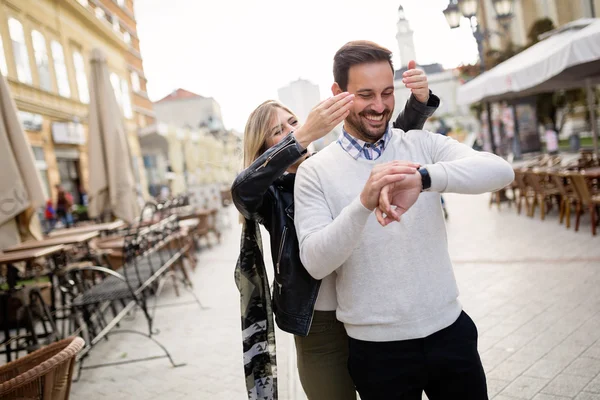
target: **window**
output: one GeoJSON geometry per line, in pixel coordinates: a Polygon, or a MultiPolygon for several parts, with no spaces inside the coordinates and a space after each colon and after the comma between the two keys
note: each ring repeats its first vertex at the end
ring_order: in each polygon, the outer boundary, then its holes
{"type": "Polygon", "coordinates": [[[122,100],[123,104],[122,103],[123,113],[125,117],[126,118],[131,119],[133,116],[131,100],[128,82],[123,78],[121,81],[122,100]]]}
{"type": "Polygon", "coordinates": [[[126,6],[125,0],[117,0],[118,5],[123,8],[126,6]]]}
{"type": "Polygon", "coordinates": [[[23,27],[19,21],[13,18],[9,18],[9,31],[12,42],[14,56],[17,72],[17,76],[20,81],[28,84],[32,84],[32,78],[27,49],[23,27]]]}
{"type": "Polygon", "coordinates": [[[5,77],[7,74],[7,67],[2,37],[0,35],[0,71],[5,77]]]}
{"type": "Polygon", "coordinates": [[[118,33],[119,31],[120,33],[120,25],[119,20],[117,16],[113,15],[112,18],[112,22],[113,30],[118,33]]]}
{"type": "Polygon", "coordinates": [[[99,7],[96,7],[95,10],[95,16],[99,19],[103,19],[105,17],[105,13],[103,9],[99,7]]]}
{"type": "Polygon", "coordinates": [[[123,33],[123,38],[126,43],[130,45],[131,43],[131,37],[130,33],[126,31],[126,32],[123,33]]]}
{"type": "Polygon", "coordinates": [[[43,35],[35,29],[32,33],[32,37],[34,56],[39,77],[39,83],[41,88],[47,91],[51,91],[52,89],[51,76],[49,66],[49,60],[46,41],[43,35]]]}
{"type": "Polygon", "coordinates": [[[47,174],[48,167],[45,158],[45,154],[43,148],[38,146],[32,146],[32,150],[34,155],[36,167],[40,174],[41,179],[43,184],[45,195],[46,198],[50,198],[50,188],[48,178],[48,172],[47,174]]]}
{"type": "Polygon", "coordinates": [[[115,74],[114,72],[110,74],[110,78],[111,84],[113,88],[118,105],[122,108],[122,99],[121,97],[122,95],[120,87],[120,80],[116,73],[115,74]]]}
{"type": "Polygon", "coordinates": [[[84,60],[82,56],[79,52],[75,51],[73,54],[73,59],[76,77],[77,86],[79,94],[79,98],[82,103],[88,104],[90,99],[89,96],[89,91],[86,72],[85,71],[85,65],[84,60]]]}
{"type": "Polygon", "coordinates": [[[123,112],[123,116],[126,118],[131,119],[133,116],[130,93],[129,92],[129,86],[127,82],[124,78],[120,78],[117,74],[113,72],[110,75],[111,84],[113,88],[117,102],[123,112]]]}
{"type": "Polygon", "coordinates": [[[54,61],[54,64],[58,89],[59,94],[64,97],[70,97],[71,95],[67,71],[64,54],[62,45],[56,41],[51,41],[51,49],[54,61]]]}
{"type": "Polygon", "coordinates": [[[141,91],[140,82],[139,76],[137,72],[133,71],[132,73],[131,71],[131,78],[132,90],[135,92],[139,92],[141,91]]]}
{"type": "Polygon", "coordinates": [[[88,0],[78,0],[78,1],[82,6],[86,7],[90,4],[88,4],[88,0]]]}
{"type": "Polygon", "coordinates": [[[143,155],[143,160],[145,168],[149,169],[153,169],[157,168],[157,159],[156,155],[143,155]]]}

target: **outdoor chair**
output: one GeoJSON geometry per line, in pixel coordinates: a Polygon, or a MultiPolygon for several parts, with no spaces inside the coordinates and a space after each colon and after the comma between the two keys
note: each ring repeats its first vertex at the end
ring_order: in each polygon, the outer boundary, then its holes
{"type": "Polygon", "coordinates": [[[526,181],[533,189],[535,193],[531,207],[529,216],[534,218],[536,205],[540,205],[540,211],[541,219],[544,220],[546,215],[547,209],[552,206],[552,200],[558,198],[560,194],[558,189],[545,180],[548,175],[544,172],[534,169],[534,170],[526,172],[526,181]]]}
{"type": "Polygon", "coordinates": [[[85,344],[84,340],[78,337],[70,337],[42,348],[24,357],[0,367],[0,399],[29,400],[68,400],[70,391],[75,359],[85,344]]]}
{"type": "Polygon", "coordinates": [[[551,177],[556,187],[559,191],[561,196],[559,216],[559,223],[562,224],[565,219],[566,228],[570,229],[570,217],[572,208],[572,205],[578,206],[580,200],[572,185],[568,179],[568,173],[561,172],[557,171],[550,174],[551,177]]]}
{"type": "Polygon", "coordinates": [[[532,187],[528,185],[525,179],[525,171],[521,169],[515,169],[515,180],[518,190],[518,195],[516,199],[517,213],[520,214],[524,203],[527,215],[530,215],[530,203],[533,203],[536,194],[532,187]]]}
{"type": "Polygon", "coordinates": [[[580,222],[580,218],[583,211],[581,207],[586,207],[589,209],[591,220],[592,235],[596,236],[597,216],[596,207],[600,205],[600,195],[591,193],[585,178],[579,173],[572,173],[568,175],[578,195],[580,201],[577,206],[576,213],[577,214],[576,219],[575,231],[578,231],[580,222]]]}

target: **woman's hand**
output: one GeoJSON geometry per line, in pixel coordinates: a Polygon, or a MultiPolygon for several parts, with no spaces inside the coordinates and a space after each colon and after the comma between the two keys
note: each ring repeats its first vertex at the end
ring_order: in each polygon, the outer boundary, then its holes
{"type": "Polygon", "coordinates": [[[353,104],[354,95],[344,92],[329,98],[323,101],[313,108],[307,118],[306,122],[293,133],[296,139],[303,148],[307,148],[309,144],[327,135],[330,131],[347,117],[353,104]]]}
{"type": "Polygon", "coordinates": [[[410,60],[407,67],[409,69],[403,73],[402,81],[408,89],[410,89],[412,93],[418,101],[424,104],[427,104],[429,97],[429,90],[427,77],[424,71],[416,69],[416,63],[414,60],[410,60]]]}

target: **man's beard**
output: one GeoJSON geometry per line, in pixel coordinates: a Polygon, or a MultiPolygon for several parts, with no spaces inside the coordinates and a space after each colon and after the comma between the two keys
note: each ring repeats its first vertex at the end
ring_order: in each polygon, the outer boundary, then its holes
{"type": "Polygon", "coordinates": [[[364,110],[357,114],[352,112],[345,118],[345,123],[349,124],[352,129],[356,134],[360,135],[359,139],[369,142],[375,142],[383,136],[387,129],[392,114],[390,110],[386,109],[382,113],[378,113],[368,110],[364,110]],[[379,116],[383,115],[381,127],[376,127],[370,126],[368,122],[365,120],[367,115],[379,116]]]}

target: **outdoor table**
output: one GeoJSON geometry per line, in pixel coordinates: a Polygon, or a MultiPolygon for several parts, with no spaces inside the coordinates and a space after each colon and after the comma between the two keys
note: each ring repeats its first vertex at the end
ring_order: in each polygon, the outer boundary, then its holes
{"type": "MultiPolygon", "coordinates": [[[[29,263],[35,259],[50,256],[64,250],[66,246],[62,245],[57,245],[38,248],[26,249],[10,252],[0,253],[0,266],[5,265],[11,267],[12,266],[16,271],[24,272],[13,265],[20,262],[25,262],[29,263]]],[[[15,271],[11,272],[9,267],[6,272],[9,288],[14,286],[17,280],[11,281],[17,277],[10,275],[15,271]]]]}
{"type": "Polygon", "coordinates": [[[126,226],[125,222],[121,220],[108,223],[96,224],[92,224],[78,227],[55,230],[49,233],[47,237],[57,237],[70,236],[78,234],[82,234],[96,231],[100,232],[104,232],[116,230],[126,226]]]}
{"type": "Polygon", "coordinates": [[[8,248],[3,250],[5,252],[9,252],[50,247],[58,245],[78,245],[89,242],[92,239],[99,236],[99,231],[93,231],[91,232],[45,239],[41,240],[30,240],[8,248]]]}
{"type": "MultiPolygon", "coordinates": [[[[57,245],[40,248],[35,248],[5,253],[0,253],[0,266],[6,276],[6,281],[8,285],[8,290],[2,292],[2,296],[5,296],[3,315],[4,327],[4,343],[6,350],[7,363],[11,361],[11,348],[9,318],[9,303],[8,299],[15,289],[19,272],[25,272],[16,266],[17,263],[25,262],[28,266],[35,259],[53,256],[65,249],[65,245],[57,245]]],[[[55,299],[53,286],[51,286],[51,306],[53,311],[55,308],[55,299]]],[[[50,277],[50,283],[52,284],[52,277],[50,277]]]]}

